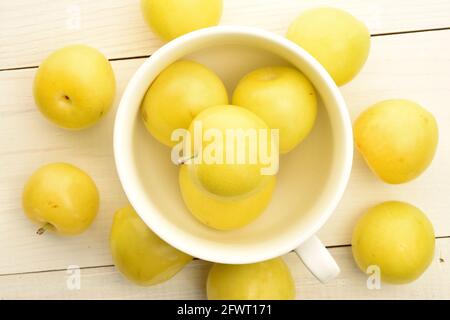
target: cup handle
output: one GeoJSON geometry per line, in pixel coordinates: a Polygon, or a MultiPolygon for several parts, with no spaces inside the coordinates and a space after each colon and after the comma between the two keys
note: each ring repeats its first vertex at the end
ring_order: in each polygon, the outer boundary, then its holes
{"type": "Polygon", "coordinates": [[[336,277],[340,273],[340,269],[336,262],[330,253],[317,237],[313,236],[305,242],[300,246],[294,250],[306,266],[317,279],[324,283],[336,277]]]}

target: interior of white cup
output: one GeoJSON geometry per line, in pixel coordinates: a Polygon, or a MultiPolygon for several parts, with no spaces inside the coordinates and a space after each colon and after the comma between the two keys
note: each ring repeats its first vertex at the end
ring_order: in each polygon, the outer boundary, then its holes
{"type": "Polygon", "coordinates": [[[125,191],[131,203],[143,220],[163,239],[179,249],[204,260],[226,263],[250,263],[281,255],[293,249],[310,237],[323,225],[338,203],[347,184],[351,166],[353,148],[350,122],[343,99],[334,83],[319,63],[303,50],[282,37],[256,29],[237,27],[216,27],[195,32],[180,38],[166,45],[150,57],[137,72],[127,87],[119,107],[115,124],[114,143],[115,155],[118,172],[125,191]],[[203,225],[192,216],[183,203],[178,184],[178,167],[171,162],[169,148],[158,143],[145,129],[139,111],[141,101],[149,85],[164,68],[179,59],[195,60],[211,68],[221,77],[231,95],[237,81],[250,71],[262,66],[289,65],[297,67],[311,80],[320,98],[318,117],[313,130],[308,138],[292,152],[281,157],[276,189],[270,205],[259,218],[244,228],[232,231],[219,231],[203,225]]]}

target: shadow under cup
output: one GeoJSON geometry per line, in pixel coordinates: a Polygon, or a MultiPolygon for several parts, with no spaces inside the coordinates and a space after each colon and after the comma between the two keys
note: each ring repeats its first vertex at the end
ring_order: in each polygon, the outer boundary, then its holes
{"type": "Polygon", "coordinates": [[[343,99],[331,78],[319,64],[302,49],[285,39],[267,32],[247,28],[218,27],[202,30],[189,34],[169,43],[150,57],[138,71],[130,82],[120,104],[116,120],[114,143],[116,162],[120,178],[129,200],[141,217],[152,230],[171,245],[196,257],[210,261],[235,264],[256,262],[282,255],[295,248],[316,233],[329,217],[343,194],[350,172],[353,148],[351,125],[343,99]],[[301,144],[288,154],[281,156],[276,188],[271,203],[258,219],[241,229],[230,231],[220,231],[207,227],[194,218],[183,203],[178,183],[178,167],[171,162],[171,149],[159,143],[147,132],[139,112],[140,103],[149,85],[164,68],[179,59],[193,60],[203,64],[215,71],[224,82],[230,96],[241,77],[258,67],[284,65],[295,66],[311,80],[319,97],[318,117],[311,133],[301,144]]]}

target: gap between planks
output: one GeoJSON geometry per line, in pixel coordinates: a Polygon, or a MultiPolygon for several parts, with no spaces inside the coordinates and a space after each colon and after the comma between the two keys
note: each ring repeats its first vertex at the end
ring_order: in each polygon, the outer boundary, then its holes
{"type": "MultiPolygon", "coordinates": [[[[436,28],[424,29],[405,31],[391,32],[381,33],[377,33],[371,34],[371,37],[389,36],[396,35],[416,33],[430,32],[443,31],[450,30],[450,27],[444,27],[440,28],[436,28]]],[[[137,55],[139,56],[120,57],[114,58],[110,58],[107,60],[112,61],[117,61],[128,60],[148,58],[151,56],[149,55],[137,55]]],[[[31,66],[27,66],[7,68],[0,68],[0,72],[5,71],[12,71],[19,70],[34,69],[38,68],[38,65],[33,65],[31,66]]]]}
{"type": "MultiPolygon", "coordinates": [[[[433,110],[442,119],[448,119],[448,111],[441,101],[446,101],[448,77],[450,73],[447,51],[450,47],[442,47],[442,43],[448,43],[447,38],[450,32],[434,32],[430,34],[419,33],[414,35],[394,37],[382,37],[373,42],[374,46],[369,60],[357,81],[341,89],[348,100],[349,109],[353,117],[357,115],[363,107],[377,99],[387,98],[393,95],[407,96],[422,102],[433,110]]],[[[353,200],[352,205],[344,198],[334,216],[321,232],[322,241],[329,245],[349,243],[352,220],[369,205],[393,196],[398,200],[408,200],[413,196],[418,206],[427,209],[436,225],[438,236],[449,236],[450,232],[446,228],[448,218],[444,218],[447,211],[445,201],[433,201],[434,197],[445,199],[448,184],[444,181],[446,170],[446,162],[448,145],[444,140],[434,164],[420,180],[407,185],[400,189],[384,185],[373,177],[357,156],[354,173],[347,194],[353,200]],[[374,188],[372,194],[365,194],[358,191],[361,185],[369,185],[374,188]]],[[[75,245],[71,243],[65,244],[56,239],[45,242],[39,246],[32,245],[32,249],[37,249],[41,256],[55,257],[51,265],[38,259],[27,260],[26,255],[13,249],[28,247],[27,241],[20,241],[11,248],[4,248],[12,260],[6,261],[6,268],[3,273],[34,272],[22,266],[33,266],[35,272],[53,269],[61,269],[70,264],[65,260],[70,260],[71,256],[64,254],[64,250],[72,249],[76,252],[90,247],[92,240],[89,236],[84,236],[75,245]],[[58,259],[61,254],[64,258],[58,259]]],[[[17,98],[13,109],[22,108],[32,104],[31,93],[21,81],[28,83],[32,73],[28,70],[20,73],[4,73],[5,78],[13,77],[14,83],[21,87],[20,91],[12,90],[12,96],[17,98]]],[[[80,266],[90,266],[111,265],[110,255],[105,245],[93,246],[91,251],[79,252],[80,266]],[[92,259],[90,252],[94,252],[98,258],[92,259]]],[[[140,60],[129,60],[115,65],[123,73],[119,80],[119,87],[123,88],[140,60]]],[[[115,197],[102,212],[104,218],[98,225],[105,222],[110,223],[110,219],[104,215],[112,212],[111,208],[116,209],[117,195],[122,195],[117,187],[105,188],[115,197]]],[[[43,123],[32,127],[40,133],[42,128],[45,134],[38,137],[46,139],[37,141],[45,141],[59,131],[53,131],[43,123]]],[[[108,133],[104,127],[112,126],[111,122],[104,122],[95,130],[100,131],[99,139],[108,133]]],[[[94,226],[91,233],[99,239],[107,237],[105,233],[94,226]]],[[[61,143],[62,139],[56,137],[49,147],[61,144],[62,148],[67,143],[61,143]]],[[[24,171],[15,167],[11,176],[17,177],[17,172],[23,175],[24,171]]],[[[96,166],[91,169],[101,177],[105,171],[99,170],[96,166]]],[[[4,187],[19,189],[15,182],[4,187]]],[[[447,126],[442,126],[443,137],[447,137],[446,130],[447,126]]],[[[10,223],[8,212],[5,213],[6,224],[10,223]]],[[[6,200],[13,192],[2,194],[6,200]]],[[[3,234],[6,245],[11,240],[3,234]]],[[[27,230],[19,233],[26,239],[27,230]]],[[[34,123],[34,116],[30,117],[28,124],[34,123]]],[[[6,92],[16,87],[5,86],[6,92]]],[[[90,137],[90,132],[85,132],[84,138],[90,137]]],[[[4,106],[12,105],[5,100],[4,106]]],[[[104,156],[111,155],[107,149],[104,156]]],[[[8,209],[12,210],[16,207],[11,205],[8,209]]],[[[42,160],[37,154],[38,162],[42,160]]],[[[9,129],[5,132],[16,132],[9,129]]],[[[19,180],[25,178],[19,175],[19,180]]],[[[16,221],[18,226],[22,221],[16,221]]],[[[84,145],[75,143],[80,147],[84,145]]]]}
{"type": "MultiPolygon", "coordinates": [[[[25,275],[36,274],[67,271],[67,269],[60,268],[58,269],[41,270],[35,271],[20,272],[14,273],[10,273],[0,274],[0,277],[13,276],[25,275]]],[[[106,264],[108,265],[104,265],[90,266],[80,267],[80,270],[86,270],[103,268],[107,268],[114,267],[114,264],[106,264]]],[[[327,249],[333,249],[340,248],[351,247],[351,244],[345,244],[341,245],[336,245],[326,246],[327,249]]],[[[444,239],[450,239],[450,236],[439,236],[434,238],[437,240],[444,239]]],[[[194,258],[193,261],[197,260],[201,260],[202,259],[194,258]]],[[[291,251],[286,254],[294,253],[294,251],[291,251]]]]}

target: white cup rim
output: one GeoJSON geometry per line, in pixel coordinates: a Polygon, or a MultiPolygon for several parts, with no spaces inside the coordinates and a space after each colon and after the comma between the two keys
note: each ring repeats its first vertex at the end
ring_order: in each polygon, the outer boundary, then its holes
{"type": "Polygon", "coordinates": [[[283,255],[293,250],[310,238],[324,225],[336,208],[343,195],[349,180],[353,157],[353,138],[351,121],[346,104],[339,89],[331,77],[318,61],[303,49],[282,36],[256,28],[239,26],[219,26],[198,30],[180,37],[166,44],[158,50],[140,66],[127,85],[120,102],[115,119],[113,148],[117,172],[126,195],[131,204],[146,224],[162,239],[174,247],[197,258],[218,263],[237,264],[253,263],[266,260],[283,255]],[[220,248],[206,249],[209,244],[201,245],[195,244],[187,238],[194,237],[187,232],[179,234],[181,230],[162,217],[155,206],[149,208],[148,204],[141,201],[145,195],[138,187],[138,180],[133,170],[134,157],[132,152],[133,124],[137,113],[129,112],[130,105],[139,104],[150,83],[147,74],[156,70],[162,71],[168,65],[185,55],[180,56],[180,50],[188,48],[192,49],[199,41],[223,35],[238,35],[258,38],[280,47],[302,58],[326,84],[338,110],[339,120],[342,124],[344,149],[343,154],[343,165],[340,169],[338,180],[333,195],[328,201],[325,209],[309,228],[307,232],[300,232],[296,238],[289,242],[284,242],[269,250],[251,250],[231,254],[232,249],[226,252],[226,245],[220,248]],[[142,89],[142,82],[148,82],[146,89],[142,89]],[[161,60],[169,63],[161,64],[161,60]]]}

